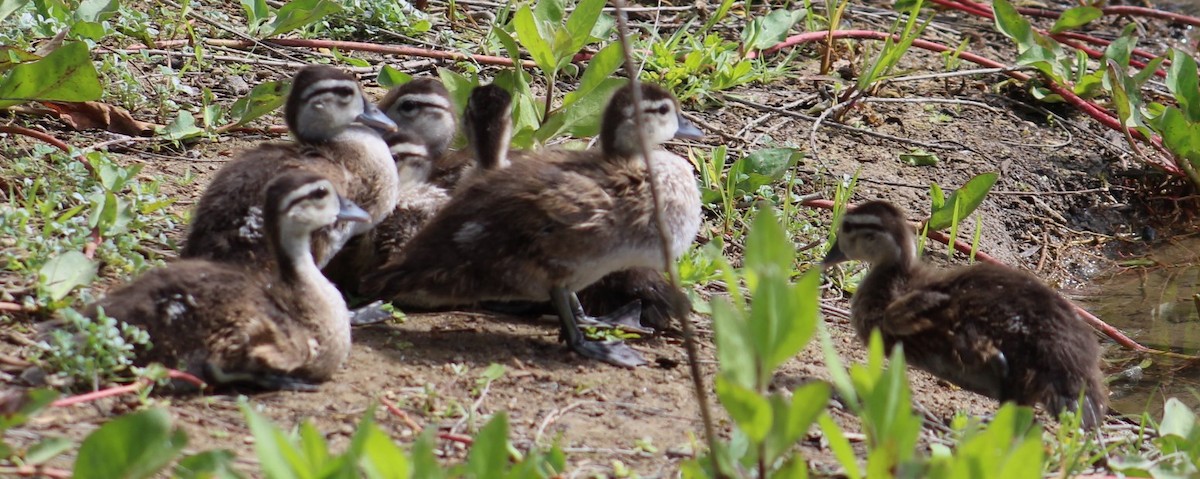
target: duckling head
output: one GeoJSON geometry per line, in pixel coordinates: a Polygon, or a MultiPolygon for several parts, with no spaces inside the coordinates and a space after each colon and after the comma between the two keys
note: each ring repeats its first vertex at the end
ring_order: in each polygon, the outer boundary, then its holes
{"type": "Polygon", "coordinates": [[[356,121],[382,132],[394,130],[397,125],[365,98],[355,77],[337,68],[317,65],[305,67],[299,71],[293,81],[285,107],[285,117],[289,130],[301,141],[317,143],[330,140],[356,121]]]}
{"type": "Polygon", "coordinates": [[[470,95],[464,112],[463,129],[469,145],[473,152],[479,167],[486,170],[504,168],[508,163],[508,150],[512,132],[511,112],[512,108],[512,97],[507,91],[493,83],[474,88],[470,95]]]}
{"type": "Polygon", "coordinates": [[[403,129],[423,139],[430,158],[440,157],[447,149],[456,132],[457,124],[448,91],[439,80],[432,78],[418,78],[394,88],[381,100],[380,105],[386,115],[403,129]]]}
{"type": "Polygon", "coordinates": [[[401,188],[409,188],[427,181],[432,169],[432,159],[429,155],[425,142],[410,131],[400,130],[389,134],[386,138],[389,148],[396,165],[401,188]]]}
{"type": "Polygon", "coordinates": [[[371,218],[369,214],[352,202],[339,195],[331,182],[321,175],[301,170],[293,170],[280,175],[268,184],[266,191],[266,206],[263,219],[269,230],[279,231],[280,241],[285,245],[293,243],[305,243],[304,247],[293,249],[308,251],[306,239],[316,230],[339,221],[356,222],[370,222],[371,218]]]}
{"type": "Polygon", "coordinates": [[[893,264],[904,265],[910,264],[916,256],[912,230],[901,211],[889,203],[881,201],[870,201],[862,204],[846,211],[839,227],[837,239],[824,259],[823,263],[826,268],[848,260],[864,261],[876,266],[893,264]]]}
{"type": "Polygon", "coordinates": [[[617,90],[606,108],[602,121],[600,136],[601,147],[606,156],[631,157],[638,155],[641,149],[638,143],[637,128],[634,118],[635,111],[641,110],[646,139],[652,149],[672,138],[685,138],[698,139],[704,136],[702,132],[682,116],[678,100],[666,89],[652,84],[640,83],[641,102],[638,106],[634,104],[632,83],[617,90]]]}

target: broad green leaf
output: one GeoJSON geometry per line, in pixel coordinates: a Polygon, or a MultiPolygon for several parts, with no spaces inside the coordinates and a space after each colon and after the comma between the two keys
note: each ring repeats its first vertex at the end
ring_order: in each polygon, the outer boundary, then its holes
{"type": "Polygon", "coordinates": [[[87,437],[81,445],[73,470],[73,478],[78,479],[138,479],[150,477],[171,463],[186,444],[186,435],[180,430],[171,430],[169,413],[161,409],[152,409],[123,416],[106,423],[87,437]]]}
{"type": "Polygon", "coordinates": [[[365,420],[358,426],[363,437],[359,457],[359,464],[369,479],[408,479],[410,475],[410,466],[406,454],[372,421],[365,420]]]}
{"type": "Polygon", "coordinates": [[[751,230],[746,241],[744,267],[748,274],[747,283],[751,290],[755,289],[756,285],[752,284],[754,279],[765,275],[769,275],[786,278],[792,270],[795,251],[794,244],[777,220],[773,208],[762,208],[754,220],[751,230]]]}
{"type": "Polygon", "coordinates": [[[339,12],[343,9],[337,2],[330,0],[294,0],[288,2],[277,11],[275,20],[270,24],[271,30],[268,36],[276,36],[314,23],[330,14],[339,12]]]}
{"type": "Polygon", "coordinates": [[[302,456],[306,459],[311,469],[317,469],[329,460],[329,452],[328,445],[323,436],[310,421],[303,421],[299,428],[300,447],[302,452],[302,456]]]}
{"type": "Polygon", "coordinates": [[[252,35],[260,35],[263,26],[269,18],[270,14],[270,9],[264,0],[239,0],[248,22],[247,29],[248,33],[252,35]]]}
{"type": "Polygon", "coordinates": [[[504,470],[496,466],[507,464],[508,460],[508,423],[507,416],[503,411],[496,414],[479,432],[468,454],[467,468],[475,479],[502,479],[504,470]]]}
{"type": "Polygon", "coordinates": [[[195,119],[193,115],[187,110],[180,110],[177,118],[164,127],[159,128],[156,132],[161,138],[169,140],[178,141],[196,137],[204,133],[203,129],[196,126],[195,119]]]}
{"type": "Polygon", "coordinates": [[[1200,122],[1200,89],[1198,85],[1197,62],[1186,52],[1172,48],[1171,53],[1172,63],[1167,71],[1166,84],[1178,102],[1180,107],[1185,114],[1189,122],[1200,122]]]}
{"type": "Polygon", "coordinates": [[[412,80],[413,76],[395,69],[385,64],[376,78],[381,87],[390,88],[407,83],[412,80]]]}
{"type": "Polygon", "coordinates": [[[800,156],[799,151],[793,148],[769,148],[755,151],[743,158],[746,163],[744,168],[746,172],[762,175],[773,180],[779,180],[793,166],[800,156]]]}
{"type": "Polygon", "coordinates": [[[88,284],[92,281],[96,274],[98,267],[97,263],[78,251],[67,251],[46,262],[39,271],[40,285],[53,301],[57,301],[66,297],[74,288],[88,284]]]}
{"type": "Polygon", "coordinates": [[[0,46],[0,74],[1,74],[14,66],[22,63],[35,61],[42,58],[34,54],[8,46],[0,46]]]}
{"type": "MultiPolygon", "coordinates": [[[[566,7],[565,0],[539,0],[534,8],[532,12],[538,21],[543,25],[553,25],[557,26],[562,24],[563,20],[566,16],[566,7]]],[[[548,38],[550,32],[544,30],[543,37],[548,38]]]]}
{"type": "Polygon", "coordinates": [[[71,439],[60,437],[49,437],[42,440],[28,449],[24,457],[24,463],[31,465],[36,465],[44,463],[64,452],[74,447],[75,443],[71,439]]]}
{"type": "Polygon", "coordinates": [[[525,48],[539,68],[548,75],[552,72],[557,70],[557,63],[552,51],[551,46],[546,40],[539,28],[538,21],[527,4],[518,9],[513,19],[513,24],[517,39],[525,48]]]}
{"type": "Polygon", "coordinates": [[[831,396],[831,389],[829,384],[822,381],[813,381],[799,387],[793,391],[790,403],[778,394],[772,395],[771,400],[774,416],[774,423],[766,442],[765,456],[769,461],[773,461],[790,449],[805,435],[821,413],[825,410],[831,396]]]}
{"type": "Polygon", "coordinates": [[[96,71],[91,61],[86,44],[81,42],[74,42],[63,45],[45,57],[37,61],[19,64],[8,70],[0,81],[0,109],[31,101],[49,101],[78,102],[98,100],[102,91],[96,71]]]}
{"type": "Polygon", "coordinates": [[[290,86],[287,82],[275,81],[269,81],[257,85],[245,96],[235,101],[230,110],[230,115],[236,119],[236,125],[244,125],[278,108],[284,104],[290,86]]]}
{"type": "Polygon", "coordinates": [[[1163,145],[1176,155],[1194,162],[1200,159],[1200,123],[1193,123],[1188,121],[1182,111],[1177,108],[1168,107],[1155,123],[1162,135],[1163,145]]]}
{"type": "Polygon", "coordinates": [[[756,367],[753,348],[745,323],[740,314],[730,302],[724,298],[714,298],[711,304],[714,333],[714,341],[716,345],[718,362],[720,371],[739,386],[750,388],[755,386],[756,379],[755,375],[756,367]]]}
{"type": "Polygon", "coordinates": [[[414,443],[411,451],[413,478],[428,479],[441,479],[446,477],[446,473],[440,465],[437,457],[434,452],[433,446],[434,440],[434,430],[431,428],[425,431],[414,443]]]}
{"type": "Polygon", "coordinates": [[[620,43],[613,42],[595,54],[589,62],[587,67],[580,78],[579,85],[575,90],[566,94],[563,101],[564,105],[569,105],[577,101],[581,98],[587,97],[595,93],[597,89],[603,86],[612,84],[611,77],[622,65],[624,60],[620,43]]]}
{"type": "Polygon", "coordinates": [[[715,387],[718,398],[725,409],[741,431],[755,444],[761,444],[769,432],[774,419],[771,405],[769,401],[754,390],[740,385],[721,374],[717,376],[715,387]]]}
{"type": "Polygon", "coordinates": [[[443,68],[438,69],[439,78],[447,89],[453,104],[455,105],[456,112],[461,114],[472,89],[478,85],[478,81],[451,70],[443,68]]]}
{"type": "Polygon", "coordinates": [[[1067,10],[1062,13],[1050,30],[1050,33],[1058,33],[1069,30],[1078,28],[1088,23],[1101,17],[1103,14],[1102,9],[1091,6],[1079,6],[1067,10]]]}
{"type": "Polygon", "coordinates": [[[930,188],[930,193],[932,206],[931,211],[935,211],[944,207],[945,201],[945,196],[941,187],[936,183],[931,183],[930,188]]]}
{"type": "Polygon", "coordinates": [[[861,414],[858,397],[852,381],[833,343],[832,338],[828,331],[822,324],[818,322],[818,329],[826,366],[831,378],[831,382],[844,403],[856,414],[861,414]]]}
{"type": "Polygon", "coordinates": [[[567,18],[565,31],[570,37],[569,48],[555,53],[560,56],[558,65],[561,69],[564,64],[570,62],[575,53],[579,52],[591,39],[591,32],[600,16],[605,5],[605,0],[581,0],[576,6],[574,11],[567,18]]]}
{"type": "Polygon", "coordinates": [[[1134,35],[1137,25],[1131,22],[1123,31],[1121,35],[1110,43],[1105,49],[1102,61],[1113,60],[1123,69],[1128,67],[1132,51],[1137,43],[1137,39],[1134,35]]]}
{"type": "Polygon", "coordinates": [[[555,113],[538,129],[534,136],[539,143],[544,143],[566,132],[577,138],[591,137],[598,134],[603,111],[614,91],[626,83],[625,79],[617,78],[606,78],[586,96],[576,98],[571,102],[555,113]]]}
{"type": "Polygon", "coordinates": [[[210,450],[186,457],[179,462],[174,471],[174,477],[181,479],[241,479],[242,477],[234,467],[235,455],[227,450],[210,450]]]}
{"type": "Polygon", "coordinates": [[[28,3],[29,0],[0,0],[0,21],[2,21],[10,15],[15,12],[28,3]]]}
{"type": "Polygon", "coordinates": [[[942,208],[933,212],[927,223],[930,230],[935,231],[950,227],[955,221],[956,211],[959,220],[968,217],[984,200],[999,177],[994,171],[977,175],[961,187],[950,194],[942,208]]]}
{"type": "Polygon", "coordinates": [[[796,283],[788,288],[788,301],[782,303],[777,319],[780,323],[770,338],[768,349],[761,352],[764,362],[764,368],[768,373],[800,352],[809,342],[815,333],[819,315],[819,296],[818,291],[821,281],[821,268],[810,268],[796,283]]]}
{"type": "Polygon", "coordinates": [[[117,0],[82,0],[75,10],[75,20],[82,22],[101,22],[112,16],[117,10],[119,5],[117,0]]]}
{"type": "Polygon", "coordinates": [[[1164,407],[1163,418],[1158,429],[1158,433],[1162,436],[1168,436],[1172,435],[1184,438],[1189,438],[1197,426],[1197,415],[1186,405],[1176,398],[1173,397],[1168,399],[1164,407]]]}
{"type": "Polygon", "coordinates": [[[863,473],[858,463],[857,457],[849,442],[841,429],[826,412],[821,415],[818,420],[821,429],[829,443],[829,447],[838,461],[842,466],[846,475],[851,479],[862,479],[863,473]]]}
{"type": "Polygon", "coordinates": [[[1028,21],[1022,17],[1016,9],[1006,0],[993,0],[993,9],[995,17],[995,23],[998,30],[1002,33],[1015,41],[1018,45],[1018,50],[1022,52],[1035,45],[1034,34],[1028,21]]]}
{"type": "Polygon", "coordinates": [[[790,30],[795,23],[804,18],[806,11],[802,9],[793,11],[782,9],[776,9],[767,14],[756,17],[747,25],[742,35],[746,51],[751,51],[765,49],[780,43],[786,39],[790,30]]]}
{"type": "Polygon", "coordinates": [[[255,449],[265,477],[272,479],[310,479],[315,471],[311,470],[295,446],[279,428],[270,421],[253,410],[250,404],[244,403],[241,406],[250,430],[255,440],[255,449]]]}

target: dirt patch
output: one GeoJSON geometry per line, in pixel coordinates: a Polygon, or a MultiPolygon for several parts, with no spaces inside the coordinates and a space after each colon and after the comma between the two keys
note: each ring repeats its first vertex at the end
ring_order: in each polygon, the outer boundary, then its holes
{"type": "MultiPolygon", "coordinates": [[[[908,101],[897,103],[869,102],[848,111],[841,123],[913,142],[879,137],[824,125],[814,133],[820,151],[809,151],[810,122],[736,101],[695,113],[705,124],[718,126],[732,148],[750,150],[770,146],[795,146],[808,154],[798,168],[801,190],[832,197],[835,183],[850,174],[860,178],[853,200],[887,199],[920,220],[929,210],[929,184],[955,188],[980,172],[1000,172],[996,190],[980,209],[983,250],[1009,263],[1035,272],[1068,292],[1108,266],[1110,243],[1137,250],[1138,233],[1148,226],[1166,235],[1185,227],[1186,215],[1157,215],[1165,203],[1143,200],[1147,185],[1161,182],[1141,176],[1142,167],[1129,163],[1121,139],[1066,110],[1029,106],[1021,93],[993,88],[1005,80],[996,74],[951,81],[929,80],[895,83],[880,90],[875,96],[908,101]],[[921,147],[939,155],[939,164],[920,167],[904,165],[897,155],[921,147]]],[[[573,476],[610,473],[618,460],[644,476],[667,476],[698,444],[702,433],[682,343],[671,336],[633,342],[655,365],[628,371],[580,359],[558,343],[554,322],[479,312],[411,313],[405,323],[358,328],[354,332],[355,346],[345,369],[316,393],[259,393],[248,396],[254,407],[287,429],[308,419],[336,445],[344,443],[367,408],[380,398],[395,403],[427,428],[469,433],[487,416],[504,410],[510,417],[513,441],[520,447],[557,442],[567,450],[573,476]],[[506,373],[483,390],[477,378],[492,363],[504,365],[506,373]]],[[[143,176],[161,179],[181,214],[194,203],[213,174],[239,150],[275,136],[238,133],[180,148],[131,144],[115,150],[118,161],[144,164],[143,176]]],[[[151,397],[150,404],[165,406],[190,436],[189,450],[228,448],[238,453],[241,462],[253,463],[250,434],[238,408],[242,395],[151,397]]],[[[50,410],[5,439],[27,445],[48,434],[81,438],[103,422],[138,405],[127,400],[105,400],[92,405],[50,410]]],[[[954,388],[919,371],[910,372],[914,398],[936,418],[949,418],[962,409],[981,416],[992,412],[996,403],[954,388]]],[[[729,93],[756,103],[802,111],[824,99],[815,83],[783,81],[769,85],[752,85],[729,93]]],[[[829,377],[818,345],[812,344],[778,372],[773,386],[784,389],[829,377]]],[[[843,360],[862,361],[864,354],[845,318],[829,317],[824,321],[843,360]]],[[[715,364],[710,318],[696,314],[705,378],[711,388],[715,364]]],[[[815,432],[799,445],[817,471],[837,470],[836,463],[815,432]]],[[[913,50],[900,67],[913,72],[942,71],[941,57],[913,50]]],[[[991,58],[1014,58],[1007,42],[990,36],[973,44],[991,58]]],[[[380,409],[375,416],[392,437],[408,439],[415,433],[395,417],[380,409]]],[[[950,28],[984,32],[988,24],[947,15],[938,19],[950,28]]],[[[796,76],[816,76],[818,63],[801,55],[794,62],[796,76]]],[[[0,341],[0,355],[23,356],[30,350],[26,342],[0,341]]],[[[850,431],[859,431],[857,420],[836,402],[830,411],[850,431]]],[[[460,443],[440,442],[448,457],[461,457],[466,451],[460,443]]],[[[936,244],[927,253],[936,261],[962,263],[962,258],[947,259],[936,244]]],[[[821,240],[826,232],[818,228],[797,244],[821,240]]],[[[848,302],[831,292],[829,302],[844,309],[848,302]]],[[[971,219],[961,235],[969,241],[975,227],[971,219]]],[[[32,334],[12,329],[7,336],[29,339],[32,334]]],[[[720,417],[720,431],[728,435],[730,422],[720,417]]],[[[72,137],[73,144],[88,144],[87,136],[72,137]]],[[[74,135],[47,124],[59,136],[74,135]]],[[[708,136],[710,146],[722,141],[717,135],[708,136]]],[[[368,92],[377,99],[383,92],[375,87],[368,92]]],[[[181,225],[172,238],[182,237],[181,225]]]]}

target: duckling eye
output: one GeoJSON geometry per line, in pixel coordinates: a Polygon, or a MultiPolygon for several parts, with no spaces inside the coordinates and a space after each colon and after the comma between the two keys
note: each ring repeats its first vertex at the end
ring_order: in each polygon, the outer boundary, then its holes
{"type": "Polygon", "coordinates": [[[667,114],[669,110],[668,106],[664,104],[665,105],[661,105],[657,110],[657,114],[663,115],[667,114]]]}
{"type": "Polygon", "coordinates": [[[416,102],[412,101],[405,101],[400,104],[400,111],[407,113],[411,112],[416,110],[417,106],[416,102]]]}

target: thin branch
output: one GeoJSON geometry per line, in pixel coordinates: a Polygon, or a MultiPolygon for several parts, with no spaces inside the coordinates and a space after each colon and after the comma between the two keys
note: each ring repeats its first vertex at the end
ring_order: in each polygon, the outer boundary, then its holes
{"type": "MultiPolygon", "coordinates": [[[[668,274],[672,288],[679,288],[680,278],[671,254],[666,222],[662,212],[663,206],[651,157],[651,149],[645,134],[643,113],[641,108],[642,94],[638,80],[638,70],[632,56],[632,45],[628,37],[629,30],[625,10],[625,0],[612,0],[612,4],[616,10],[617,32],[624,58],[624,67],[632,86],[632,99],[635,106],[633,118],[635,123],[636,135],[649,178],[650,191],[654,203],[653,214],[659,237],[665,270],[668,274]]],[[[704,428],[706,441],[711,452],[713,474],[721,476],[717,455],[717,442],[716,431],[708,402],[708,393],[699,363],[699,354],[694,328],[689,317],[680,318],[692,381],[704,428]]]]}
{"type": "MultiPolygon", "coordinates": [[[[310,39],[275,39],[258,42],[222,39],[206,39],[202,42],[206,45],[216,45],[234,48],[249,48],[261,43],[283,46],[316,49],[327,48],[348,51],[358,51],[459,61],[471,61],[481,64],[503,66],[514,66],[513,60],[507,58],[487,55],[469,54],[453,51],[445,51],[394,45],[385,45],[363,42],[310,39]]],[[[155,46],[162,48],[190,45],[187,40],[157,42],[155,46]]],[[[125,50],[134,51],[149,49],[146,45],[137,44],[129,46],[125,50]]],[[[536,68],[536,64],[531,60],[522,60],[521,65],[526,68],[536,68]]]]}

